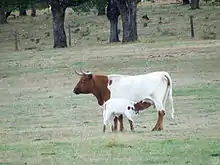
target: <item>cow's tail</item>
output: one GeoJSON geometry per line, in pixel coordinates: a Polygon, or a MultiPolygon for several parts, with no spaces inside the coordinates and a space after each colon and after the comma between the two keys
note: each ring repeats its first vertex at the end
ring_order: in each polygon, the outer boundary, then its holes
{"type": "Polygon", "coordinates": [[[172,89],[172,80],[169,74],[166,72],[164,75],[165,79],[166,77],[167,83],[167,89],[163,100],[164,106],[165,106],[167,98],[168,97],[170,107],[171,111],[171,118],[174,119],[174,112],[175,112],[173,104],[172,89]]]}

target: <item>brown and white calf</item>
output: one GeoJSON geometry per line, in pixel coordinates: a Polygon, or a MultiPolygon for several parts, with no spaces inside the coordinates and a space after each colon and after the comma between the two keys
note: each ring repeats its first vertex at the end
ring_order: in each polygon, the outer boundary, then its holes
{"type": "MultiPolygon", "coordinates": [[[[158,131],[163,129],[163,118],[165,114],[165,104],[168,97],[170,102],[171,108],[171,117],[174,118],[174,113],[172,93],[172,81],[170,75],[166,72],[152,72],[147,74],[135,75],[129,76],[131,75],[96,75],[89,72],[85,72],[81,71],[81,73],[75,72],[82,77],[81,78],[75,87],[73,91],[76,94],[93,94],[97,99],[99,105],[103,105],[108,99],[113,98],[122,98],[138,102],[143,99],[148,98],[152,100],[155,104],[155,108],[158,112],[158,117],[157,122],[153,129],[153,131],[157,130],[158,131]]],[[[115,117],[114,122],[114,130],[118,129],[117,128],[117,119],[120,123],[120,131],[124,130],[123,129],[123,117],[121,114],[119,117],[115,117]]],[[[151,106],[150,104],[143,104],[141,109],[145,109],[151,106]]]]}
{"type": "Polygon", "coordinates": [[[111,98],[105,102],[103,106],[103,132],[105,132],[106,128],[106,124],[107,126],[108,122],[111,127],[111,128],[113,132],[113,120],[114,118],[119,116],[120,115],[125,115],[128,120],[130,124],[130,128],[132,132],[134,129],[133,125],[134,119],[141,110],[143,110],[143,106],[149,105],[154,105],[153,101],[149,99],[145,99],[139,102],[135,102],[127,99],[121,98],[111,98]]]}

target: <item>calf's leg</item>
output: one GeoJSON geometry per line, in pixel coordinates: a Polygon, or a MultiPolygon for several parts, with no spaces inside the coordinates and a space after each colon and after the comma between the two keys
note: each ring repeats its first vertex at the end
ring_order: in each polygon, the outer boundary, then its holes
{"type": "Polygon", "coordinates": [[[118,123],[117,124],[118,120],[118,117],[115,117],[114,120],[114,125],[112,129],[113,131],[117,131],[117,127],[118,123]]]}
{"type": "Polygon", "coordinates": [[[133,131],[134,131],[133,120],[131,110],[130,111],[129,109],[125,111],[125,115],[127,118],[129,122],[130,126],[130,130],[133,131]]]}
{"type": "Polygon", "coordinates": [[[119,119],[120,125],[120,131],[122,132],[124,130],[123,121],[123,115],[120,115],[118,119],[119,119]]]}
{"type": "Polygon", "coordinates": [[[133,122],[134,121],[128,120],[130,125],[130,130],[133,131],[134,131],[133,122]]]}
{"type": "Polygon", "coordinates": [[[106,127],[106,125],[103,125],[103,133],[105,133],[106,127]]]}

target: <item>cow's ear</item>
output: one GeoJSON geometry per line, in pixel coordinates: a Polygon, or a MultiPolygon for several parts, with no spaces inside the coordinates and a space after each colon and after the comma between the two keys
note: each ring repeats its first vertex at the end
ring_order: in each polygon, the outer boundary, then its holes
{"type": "Polygon", "coordinates": [[[93,76],[92,74],[88,74],[88,80],[91,80],[93,76]]]}

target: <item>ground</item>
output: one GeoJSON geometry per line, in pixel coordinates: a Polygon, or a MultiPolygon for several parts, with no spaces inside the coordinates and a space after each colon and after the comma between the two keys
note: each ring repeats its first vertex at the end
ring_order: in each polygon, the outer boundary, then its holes
{"type": "MultiPolygon", "coordinates": [[[[211,40],[205,40],[196,35],[196,39],[191,39],[189,34],[184,33],[184,23],[180,25],[173,25],[172,29],[176,31],[175,35],[170,36],[161,32],[156,33],[154,27],[155,22],[150,22],[147,30],[139,23],[139,33],[152,32],[145,38],[141,34],[138,42],[131,44],[109,44],[103,40],[100,44],[77,38],[82,44],[77,44],[73,47],[64,49],[52,49],[51,36],[44,38],[43,27],[38,34],[42,39],[41,46],[36,44],[36,48],[29,50],[25,49],[31,44],[20,43],[19,52],[13,52],[13,41],[1,38],[0,73],[0,115],[0,165],[11,164],[15,165],[26,164],[31,165],[66,164],[73,164],[82,165],[86,164],[107,165],[153,164],[180,165],[190,164],[197,165],[220,165],[220,142],[220,104],[219,100],[220,96],[220,53],[219,30],[216,31],[216,38],[211,40]],[[128,121],[124,118],[125,132],[112,133],[109,128],[106,133],[102,134],[102,111],[93,95],[75,95],[72,91],[79,78],[73,71],[81,67],[98,74],[139,74],[161,70],[168,71],[173,79],[173,93],[175,113],[175,119],[171,120],[169,107],[167,111],[164,122],[164,130],[157,132],[150,131],[156,122],[157,114],[153,107],[141,112],[135,121],[135,131],[130,133],[128,121]]],[[[169,8],[176,12],[184,14],[184,19],[178,22],[188,22],[188,15],[182,12],[188,10],[186,6],[177,6],[180,10],[174,10],[172,5],[157,6],[145,3],[139,7],[139,18],[142,10],[147,9],[147,13],[156,19],[169,8]]],[[[202,6],[207,13],[211,9],[216,12],[208,13],[211,19],[207,22],[217,24],[220,13],[219,7],[202,6]]],[[[1,27],[1,36],[8,36],[3,30],[11,28],[15,20],[10,20],[9,24],[1,27]]],[[[100,22],[108,22],[102,17],[90,16],[96,20],[99,28],[103,26],[100,22]]],[[[98,28],[97,35],[91,34],[87,36],[91,41],[98,35],[102,36],[104,32],[98,28]]],[[[176,14],[169,11],[166,15],[166,19],[172,20],[176,14]]],[[[30,24],[19,23],[16,28],[29,28],[30,24]]],[[[196,20],[201,20],[205,14],[199,10],[196,20]]],[[[36,27],[42,26],[37,21],[45,16],[41,15],[36,18],[36,27]]],[[[79,16],[79,19],[87,21],[85,16],[79,16]]],[[[108,36],[108,30],[106,26],[104,35],[108,36]]],[[[31,19],[27,16],[24,20],[31,19]]],[[[34,31],[30,29],[32,35],[34,31]]],[[[91,24],[90,28],[94,28],[91,24]]]]}

